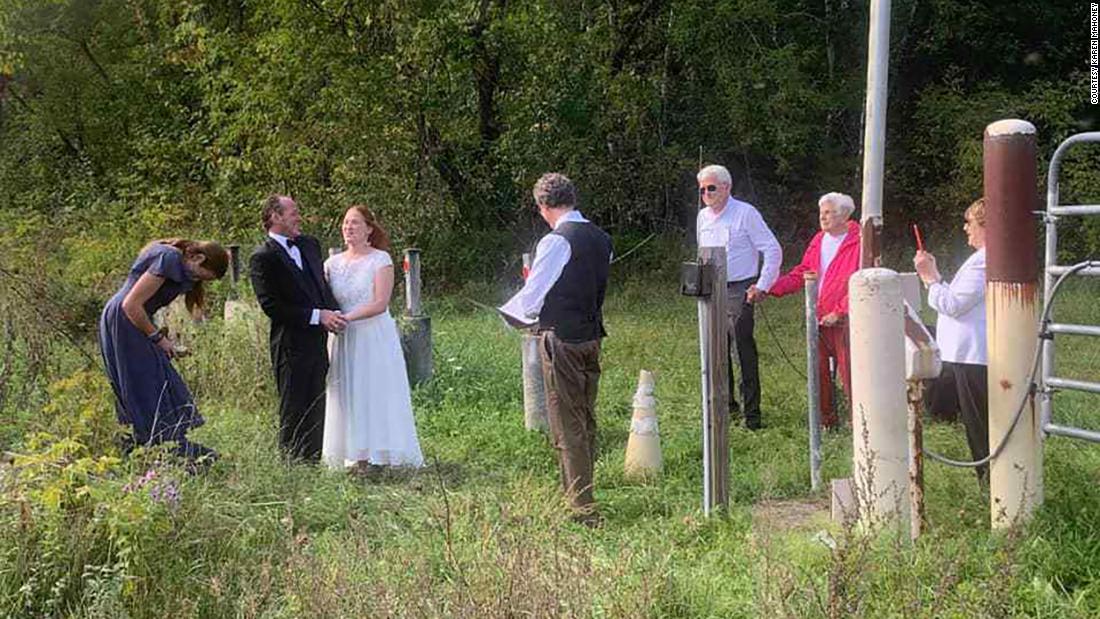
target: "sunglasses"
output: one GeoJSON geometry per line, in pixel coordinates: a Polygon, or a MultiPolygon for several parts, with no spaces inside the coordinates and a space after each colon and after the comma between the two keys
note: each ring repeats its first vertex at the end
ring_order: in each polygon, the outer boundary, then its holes
{"type": "Polygon", "coordinates": [[[709,185],[698,188],[700,194],[710,193],[714,193],[718,191],[718,186],[714,185],[709,185]]]}

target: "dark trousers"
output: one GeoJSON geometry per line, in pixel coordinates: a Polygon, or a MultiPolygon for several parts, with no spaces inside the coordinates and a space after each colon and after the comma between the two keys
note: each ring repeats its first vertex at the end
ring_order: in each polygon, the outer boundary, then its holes
{"type": "MultiPolygon", "coordinates": [[[[933,415],[942,418],[954,419],[956,414],[965,427],[968,444],[972,458],[976,461],[988,457],[989,451],[987,365],[944,362],[941,375],[934,383],[926,403],[933,415]]],[[[980,480],[986,478],[988,467],[984,465],[975,469],[980,480]]]]}
{"type": "Polygon", "coordinates": [[[581,512],[590,512],[594,507],[593,486],[596,455],[596,429],[595,406],[601,369],[599,362],[600,340],[579,343],[562,342],[551,330],[540,334],[539,346],[547,399],[548,419],[554,447],[558,454],[562,487],[573,508],[581,512]]]}
{"type": "Polygon", "coordinates": [[[318,461],[321,455],[324,429],[326,380],[328,365],[327,352],[323,337],[310,345],[303,346],[300,341],[294,348],[281,346],[273,352],[276,386],[280,397],[279,408],[279,441],[282,451],[291,458],[310,461],[318,461]]]}
{"type": "Polygon", "coordinates": [[[749,428],[759,428],[761,424],[759,371],[757,346],[753,335],[754,325],[754,312],[752,304],[748,303],[745,297],[747,290],[756,280],[751,279],[728,283],[727,288],[727,310],[729,330],[729,348],[730,352],[729,371],[730,404],[731,416],[738,414],[738,405],[734,396],[735,384],[732,359],[736,356],[740,370],[740,390],[743,403],[745,426],[749,428]]]}

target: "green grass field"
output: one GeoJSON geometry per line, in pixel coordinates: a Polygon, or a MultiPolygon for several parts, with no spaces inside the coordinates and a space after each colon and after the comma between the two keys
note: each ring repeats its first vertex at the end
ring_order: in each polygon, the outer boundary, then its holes
{"type": "MultiPolygon", "coordinates": [[[[694,300],[679,297],[672,279],[616,281],[605,308],[608,328],[598,406],[599,446],[595,494],[607,521],[594,531],[570,523],[557,491],[557,466],[545,435],[524,430],[518,335],[465,298],[497,302],[505,292],[480,286],[429,303],[435,337],[435,378],[413,394],[418,430],[429,467],[372,481],[280,461],[275,445],[273,388],[267,370],[266,332],[215,320],[190,335],[196,355],[180,364],[209,422],[193,435],[224,455],[206,474],[190,476],[151,453],[122,462],[102,457],[102,427],[112,420],[105,385],[94,367],[52,388],[46,407],[14,416],[20,427],[16,464],[0,469],[0,617],[1055,617],[1100,616],[1100,446],[1053,437],[1046,444],[1046,504],[1033,522],[1010,533],[989,533],[988,502],[970,471],[926,464],[928,533],[915,544],[891,535],[868,537],[829,522],[827,494],[810,492],[804,382],[779,349],[803,368],[802,298],[768,300],[756,322],[762,362],[764,431],[731,430],[731,508],[727,516],[701,516],[700,382],[694,300]],[[638,370],[655,372],[664,474],[649,483],[631,483],[623,476],[623,461],[638,370]],[[158,478],[135,490],[132,484],[153,467],[158,478]],[[178,492],[178,502],[163,498],[168,486],[178,492]]],[[[1066,337],[1059,364],[1066,375],[1100,380],[1097,343],[1066,337]]],[[[1059,393],[1055,412],[1058,422],[1100,429],[1099,398],[1059,393]]],[[[824,478],[849,476],[853,441],[849,431],[824,435],[824,478]]],[[[1096,286],[1069,289],[1058,320],[1096,323],[1096,286]]],[[[958,457],[967,456],[962,425],[926,424],[926,445],[958,457]]]]}

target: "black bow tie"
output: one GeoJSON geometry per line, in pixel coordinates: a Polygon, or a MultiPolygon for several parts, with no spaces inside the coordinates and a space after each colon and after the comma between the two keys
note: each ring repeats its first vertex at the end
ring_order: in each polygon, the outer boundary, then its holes
{"type": "Polygon", "coordinates": [[[286,243],[288,249],[293,248],[299,245],[300,241],[296,239],[292,239],[288,238],[286,243]]]}

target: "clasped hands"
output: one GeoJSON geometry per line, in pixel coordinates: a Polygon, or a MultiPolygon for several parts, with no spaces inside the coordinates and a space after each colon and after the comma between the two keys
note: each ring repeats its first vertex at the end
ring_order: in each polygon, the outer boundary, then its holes
{"type": "Polygon", "coordinates": [[[338,334],[343,332],[347,328],[348,321],[340,310],[325,310],[320,310],[319,322],[329,332],[338,334]]]}

